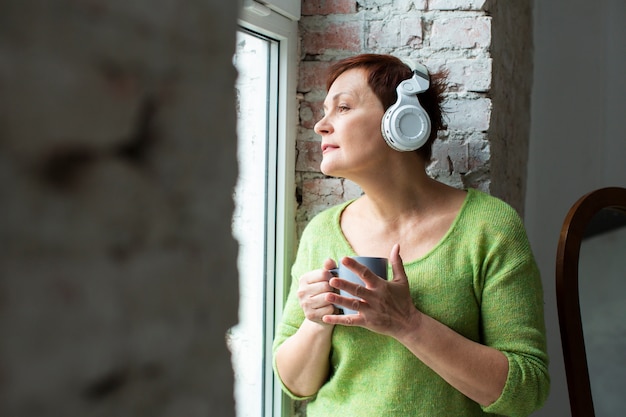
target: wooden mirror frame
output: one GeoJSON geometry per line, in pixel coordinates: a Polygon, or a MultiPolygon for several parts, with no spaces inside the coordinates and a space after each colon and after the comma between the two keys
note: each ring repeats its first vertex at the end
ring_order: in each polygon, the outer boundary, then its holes
{"type": "Polygon", "coordinates": [[[592,218],[603,209],[614,209],[626,212],[626,188],[614,187],[609,187],[593,191],[580,198],[570,209],[565,219],[561,230],[556,259],[556,294],[558,315],[570,404],[572,417],[595,417],[588,368],[582,324],[579,299],[578,271],[580,248],[587,227],[592,218]]]}

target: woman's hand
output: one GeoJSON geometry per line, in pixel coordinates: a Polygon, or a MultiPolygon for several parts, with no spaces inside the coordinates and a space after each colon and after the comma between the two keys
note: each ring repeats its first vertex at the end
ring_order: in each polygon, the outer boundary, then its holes
{"type": "Polygon", "coordinates": [[[323,268],[306,273],[300,277],[297,295],[306,318],[298,330],[281,345],[276,352],[276,367],[281,380],[292,393],[301,397],[313,396],[328,379],[330,370],[329,360],[331,348],[331,339],[334,325],[323,322],[322,318],[336,312],[336,307],[326,299],[326,295],[335,291],[328,283],[332,276],[329,270],[335,268],[337,264],[331,259],[324,261],[323,268]]]}
{"type": "Polygon", "coordinates": [[[392,267],[393,279],[389,281],[381,279],[367,268],[350,258],[344,258],[341,262],[360,277],[366,286],[359,285],[339,278],[332,278],[329,282],[330,287],[343,290],[357,297],[356,299],[341,296],[334,292],[327,292],[324,296],[326,302],[358,311],[357,315],[331,315],[323,316],[323,322],[329,324],[337,324],[353,326],[360,326],[381,334],[393,336],[410,328],[414,329],[421,314],[414,305],[410,294],[408,282],[399,253],[399,245],[395,244],[389,256],[392,267]]]}
{"type": "Polygon", "coordinates": [[[328,325],[322,321],[324,316],[336,313],[337,309],[331,302],[327,300],[327,294],[335,292],[334,288],[330,286],[329,281],[332,277],[329,270],[336,267],[335,261],[331,259],[327,259],[324,263],[322,268],[307,273],[301,276],[297,293],[298,298],[307,320],[320,324],[328,325]]]}

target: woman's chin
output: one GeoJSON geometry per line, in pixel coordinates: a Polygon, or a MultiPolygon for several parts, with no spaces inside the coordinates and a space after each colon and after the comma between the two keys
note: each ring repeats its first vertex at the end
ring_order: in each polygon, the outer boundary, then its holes
{"type": "Polygon", "coordinates": [[[322,162],[320,164],[320,172],[328,176],[334,176],[333,173],[332,164],[324,161],[323,159],[322,162]]]}

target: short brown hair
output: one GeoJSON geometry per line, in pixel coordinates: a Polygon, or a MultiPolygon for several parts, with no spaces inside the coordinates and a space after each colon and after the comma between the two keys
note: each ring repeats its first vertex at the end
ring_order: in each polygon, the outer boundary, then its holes
{"type": "MultiPolygon", "coordinates": [[[[334,81],[345,71],[353,69],[364,69],[368,74],[368,84],[382,104],[385,110],[397,101],[396,87],[403,81],[412,77],[412,69],[398,58],[390,55],[376,54],[360,54],[334,63],[329,69],[326,80],[326,89],[329,90],[334,81]]],[[[442,105],[447,87],[447,71],[440,71],[430,74],[430,84],[428,89],[418,95],[418,100],[431,119],[431,132],[426,144],[416,151],[422,155],[426,161],[430,161],[432,145],[439,131],[445,129],[444,112],[442,105]]]]}

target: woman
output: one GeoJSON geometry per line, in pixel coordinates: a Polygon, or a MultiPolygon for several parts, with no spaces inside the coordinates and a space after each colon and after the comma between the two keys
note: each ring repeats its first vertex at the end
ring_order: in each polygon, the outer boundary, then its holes
{"type": "Polygon", "coordinates": [[[294,281],[274,343],[274,368],[286,392],[294,399],[308,399],[307,416],[401,416],[481,416],[491,414],[525,417],[543,404],[549,389],[541,281],[521,220],[513,209],[501,201],[476,190],[459,190],[430,179],[425,170],[437,131],[444,128],[441,107],[445,83],[444,74],[431,74],[429,87],[417,96],[430,118],[431,128],[426,143],[416,151],[401,152],[388,145],[380,128],[384,113],[397,100],[396,86],[413,76],[410,68],[393,56],[364,54],[338,62],[330,70],[324,107],[325,115],[314,127],[322,139],[322,173],[355,181],[365,191],[361,197],[329,209],[314,218],[303,233],[292,272],[294,281]],[[392,278],[386,282],[347,256],[389,257],[392,278]],[[332,276],[329,270],[336,268],[335,258],[361,276],[365,285],[357,285],[332,276]],[[359,314],[343,316],[335,306],[356,309],[359,314]],[[340,289],[360,297],[356,301],[337,294],[340,289]]]}

